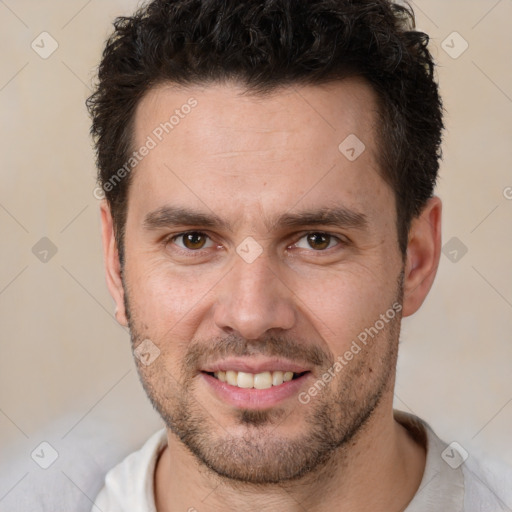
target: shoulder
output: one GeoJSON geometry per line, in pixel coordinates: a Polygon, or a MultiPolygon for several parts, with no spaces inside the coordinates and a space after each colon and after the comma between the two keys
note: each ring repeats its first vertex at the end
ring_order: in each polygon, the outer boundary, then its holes
{"type": "Polygon", "coordinates": [[[470,456],[462,466],[464,478],[464,487],[465,491],[464,495],[465,509],[468,512],[490,511],[495,512],[512,510],[512,468],[499,461],[480,456],[470,456]]]}
{"type": "Polygon", "coordinates": [[[421,512],[433,510],[454,510],[466,512],[512,512],[512,468],[501,462],[491,459],[478,451],[475,447],[463,446],[456,442],[448,444],[437,436],[430,426],[418,417],[395,410],[395,419],[404,426],[418,443],[426,448],[426,464],[420,488],[408,507],[406,512],[421,512]]]}
{"type": "Polygon", "coordinates": [[[93,510],[102,510],[106,512],[119,512],[131,510],[137,510],[143,512],[151,512],[155,509],[153,495],[153,479],[156,462],[161,452],[167,443],[166,430],[161,429],[149,438],[140,450],[132,453],[107,473],[104,485],[94,502],[93,510]]]}

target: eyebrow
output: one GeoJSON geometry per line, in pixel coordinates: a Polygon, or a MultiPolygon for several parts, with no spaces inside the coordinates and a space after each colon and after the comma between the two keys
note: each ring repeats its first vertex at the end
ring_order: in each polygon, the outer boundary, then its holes
{"type": "MultiPolygon", "coordinates": [[[[281,228],[298,228],[308,226],[329,226],[350,229],[366,229],[369,223],[365,214],[342,207],[322,208],[294,213],[286,213],[269,222],[265,222],[269,231],[281,228]]],[[[170,206],[163,206],[147,214],[143,222],[144,229],[151,230],[179,226],[196,226],[233,231],[232,226],[212,212],[205,213],[184,207],[170,206]]]]}
{"type": "Polygon", "coordinates": [[[229,230],[229,225],[213,213],[208,214],[182,207],[168,206],[164,206],[154,211],[147,214],[144,219],[143,224],[144,228],[148,230],[156,230],[161,228],[170,227],[181,225],[194,225],[212,228],[223,228],[229,230]]]}
{"type": "Polygon", "coordinates": [[[368,227],[368,221],[366,215],[362,213],[342,207],[335,207],[333,208],[323,208],[295,213],[286,213],[280,216],[276,221],[272,223],[273,227],[281,226],[291,228],[296,228],[306,226],[318,226],[322,225],[350,229],[364,229],[368,227]]]}

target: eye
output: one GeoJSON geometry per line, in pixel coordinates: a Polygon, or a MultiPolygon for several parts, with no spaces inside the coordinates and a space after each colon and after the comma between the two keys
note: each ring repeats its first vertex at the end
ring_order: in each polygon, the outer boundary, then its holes
{"type": "Polygon", "coordinates": [[[213,242],[205,233],[195,231],[191,231],[174,236],[171,240],[174,243],[180,248],[193,251],[207,248],[215,246],[213,242]]]}
{"type": "Polygon", "coordinates": [[[313,249],[317,251],[322,251],[330,248],[340,243],[339,239],[333,236],[323,232],[312,232],[302,237],[294,246],[303,249],[313,249]]]}

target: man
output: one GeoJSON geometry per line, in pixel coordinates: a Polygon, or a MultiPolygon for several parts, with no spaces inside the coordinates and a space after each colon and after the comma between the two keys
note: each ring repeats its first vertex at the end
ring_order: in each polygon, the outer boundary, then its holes
{"type": "Polygon", "coordinates": [[[113,511],[279,511],[373,510],[397,512],[507,510],[505,488],[452,447],[447,452],[457,463],[447,464],[441,455],[447,447],[422,420],[392,410],[400,320],[418,310],[430,289],[439,263],[441,240],[441,201],[432,194],[437,177],[442,127],[442,109],[425,34],[414,31],[413,12],[387,1],[311,0],[286,1],[154,0],[131,17],[118,19],[100,64],[98,88],[89,101],[98,156],[99,184],[106,197],[101,206],[102,230],[108,287],[117,305],[116,319],[129,327],[141,382],[167,427],[110,472],[92,510],[113,511]]]}

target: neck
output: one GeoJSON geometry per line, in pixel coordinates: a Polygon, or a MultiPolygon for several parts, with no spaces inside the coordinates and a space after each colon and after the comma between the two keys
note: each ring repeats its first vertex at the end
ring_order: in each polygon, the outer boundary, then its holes
{"type": "Polygon", "coordinates": [[[419,487],[425,465],[425,450],[410,437],[405,428],[395,421],[392,414],[392,401],[388,399],[381,402],[370,419],[351,441],[334,451],[329,461],[318,470],[309,474],[297,481],[271,485],[242,484],[221,478],[199,462],[172,432],[168,431],[168,445],[158,461],[155,473],[155,498],[158,512],[172,512],[180,510],[201,510],[205,508],[212,512],[245,508],[249,503],[254,510],[267,511],[279,509],[284,512],[339,510],[348,510],[355,512],[366,510],[403,510],[411,500],[419,487]]]}

